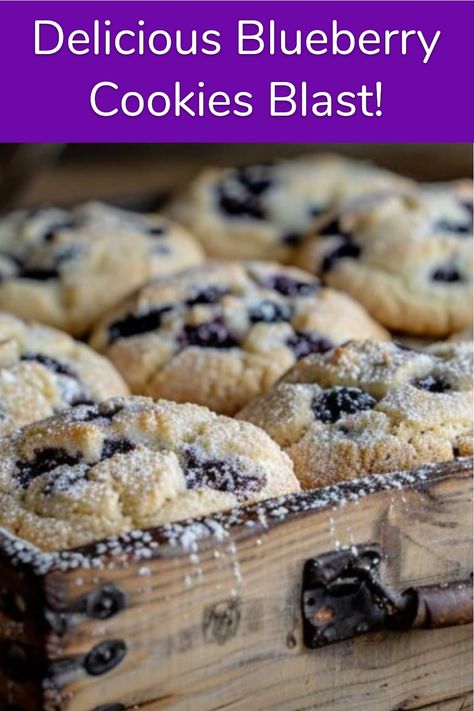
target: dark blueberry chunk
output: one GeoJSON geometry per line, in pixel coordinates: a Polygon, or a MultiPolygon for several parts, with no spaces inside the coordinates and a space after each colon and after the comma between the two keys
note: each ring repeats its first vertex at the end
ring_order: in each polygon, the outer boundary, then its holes
{"type": "Polygon", "coordinates": [[[203,459],[194,450],[190,449],[185,454],[185,477],[187,488],[191,489],[208,488],[232,493],[238,497],[260,491],[266,485],[266,478],[264,473],[251,473],[243,471],[238,461],[234,460],[203,459]]]}
{"type": "Polygon", "coordinates": [[[413,384],[416,388],[434,393],[443,393],[451,391],[452,387],[446,379],[440,375],[428,375],[417,379],[413,381],[413,384]]]}
{"type": "Polygon", "coordinates": [[[63,375],[72,378],[77,379],[77,376],[70,366],[57,360],[54,358],[41,353],[36,353],[26,352],[21,355],[20,361],[32,361],[37,362],[43,365],[51,371],[60,375],[63,375]]]}
{"type": "Polygon", "coordinates": [[[203,347],[204,348],[215,348],[224,349],[238,346],[238,343],[220,319],[196,325],[185,325],[180,341],[183,345],[203,347]]]}
{"type": "Polygon", "coordinates": [[[333,343],[329,340],[321,336],[316,336],[311,334],[299,332],[295,332],[295,334],[286,341],[287,346],[292,350],[296,358],[299,359],[304,357],[312,353],[325,353],[333,348],[333,343]]]}
{"type": "Polygon", "coordinates": [[[303,282],[289,276],[280,274],[269,277],[263,280],[261,284],[263,287],[275,290],[282,295],[290,297],[295,296],[306,296],[314,294],[318,286],[317,281],[303,282]]]}
{"type": "Polygon", "coordinates": [[[218,285],[210,285],[197,291],[184,302],[189,307],[200,304],[215,304],[225,295],[229,294],[229,289],[224,286],[218,285]]]}
{"type": "Polygon", "coordinates": [[[101,460],[105,460],[110,458],[116,454],[125,454],[135,449],[136,445],[128,440],[124,439],[113,439],[109,438],[104,440],[102,448],[101,460]]]}
{"type": "Polygon", "coordinates": [[[123,406],[118,404],[105,402],[98,405],[94,403],[90,403],[86,402],[86,403],[77,404],[78,411],[73,414],[72,419],[73,421],[90,422],[101,419],[111,421],[116,414],[123,410],[123,406]],[[84,405],[83,409],[80,407],[84,405]]]}
{"type": "Polygon", "coordinates": [[[241,216],[251,217],[255,219],[264,219],[265,214],[258,198],[252,195],[245,198],[239,198],[225,194],[221,194],[219,200],[219,207],[227,214],[234,217],[243,217],[241,216]]]}
{"type": "Polygon", "coordinates": [[[441,282],[450,283],[463,282],[464,278],[460,272],[455,266],[451,265],[445,265],[437,268],[432,272],[431,277],[432,280],[441,282]]]}
{"type": "Polygon", "coordinates": [[[235,176],[238,182],[245,187],[248,191],[254,195],[260,195],[270,188],[272,184],[272,170],[270,166],[266,165],[253,166],[243,167],[237,170],[235,176]]]}
{"type": "Polygon", "coordinates": [[[286,305],[278,304],[268,300],[264,300],[249,310],[249,318],[252,323],[264,322],[268,323],[283,322],[289,321],[291,317],[291,309],[286,305]]]}
{"type": "Polygon", "coordinates": [[[159,307],[140,315],[129,314],[123,318],[112,323],[109,327],[109,344],[123,338],[127,338],[146,333],[160,328],[163,315],[171,310],[171,306],[159,307]]]}
{"type": "Polygon", "coordinates": [[[325,212],[326,208],[324,206],[320,205],[321,206],[312,206],[309,211],[309,214],[313,217],[318,217],[325,212]]]}
{"type": "Polygon", "coordinates": [[[370,395],[361,389],[354,387],[336,387],[326,391],[314,398],[312,405],[312,410],[315,417],[320,421],[326,423],[333,423],[340,419],[342,416],[372,409],[376,404],[376,400],[370,395]]]}
{"type": "Polygon", "coordinates": [[[225,179],[218,188],[219,206],[226,213],[234,217],[251,217],[255,219],[264,219],[265,213],[261,200],[261,196],[272,185],[271,174],[268,166],[252,166],[237,170],[233,175],[225,179]]]}
{"type": "Polygon", "coordinates": [[[39,268],[34,267],[30,268],[26,267],[22,267],[17,276],[20,278],[41,281],[48,281],[58,279],[60,275],[56,268],[39,268]]]}
{"type": "Polygon", "coordinates": [[[303,240],[304,235],[300,233],[296,232],[291,232],[284,235],[281,240],[283,244],[290,246],[296,246],[300,245],[303,240]]]}
{"type": "Polygon", "coordinates": [[[155,237],[156,236],[163,236],[166,232],[167,231],[165,226],[163,225],[159,225],[161,226],[150,226],[146,228],[146,233],[151,236],[155,237]]]}
{"type": "Polygon", "coordinates": [[[86,464],[81,464],[80,466],[73,469],[66,469],[55,475],[48,476],[49,481],[46,484],[43,490],[43,495],[47,497],[48,496],[71,492],[77,484],[81,484],[86,481],[88,472],[90,467],[86,464]]]}
{"type": "Polygon", "coordinates": [[[339,246],[327,254],[324,258],[321,267],[322,273],[326,273],[331,270],[338,261],[345,258],[358,259],[361,253],[361,248],[349,238],[345,238],[339,246]]]}
{"type": "Polygon", "coordinates": [[[34,479],[61,466],[74,466],[80,463],[82,459],[82,455],[78,453],[73,455],[61,448],[49,447],[35,452],[35,458],[31,461],[18,461],[16,464],[18,471],[16,477],[22,488],[26,489],[34,479]]]}
{"type": "Polygon", "coordinates": [[[466,223],[458,223],[450,222],[447,220],[440,220],[435,224],[435,228],[437,231],[448,232],[453,232],[457,234],[472,234],[472,224],[468,222],[466,223]]]}
{"type": "Polygon", "coordinates": [[[56,235],[59,231],[71,229],[75,228],[77,225],[77,221],[72,219],[50,225],[48,231],[43,235],[43,239],[47,242],[53,241],[56,235]]]}
{"type": "Polygon", "coordinates": [[[327,224],[320,230],[318,232],[318,236],[332,236],[334,235],[345,236],[349,238],[349,234],[343,230],[343,229],[338,218],[335,218],[327,224]]]}

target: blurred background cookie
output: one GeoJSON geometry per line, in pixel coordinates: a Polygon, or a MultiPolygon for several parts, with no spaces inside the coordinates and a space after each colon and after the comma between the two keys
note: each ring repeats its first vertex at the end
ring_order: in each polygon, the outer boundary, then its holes
{"type": "Polygon", "coordinates": [[[133,392],[177,401],[203,404],[220,413],[233,414],[255,396],[268,390],[275,380],[300,358],[312,352],[323,352],[350,338],[387,338],[389,334],[369,317],[362,307],[345,294],[320,286],[318,280],[301,270],[264,262],[212,262],[166,279],[156,280],[144,286],[102,320],[93,333],[91,344],[110,358],[128,382],[133,392]]]}
{"type": "Polygon", "coordinates": [[[345,291],[362,304],[381,323],[390,329],[423,336],[442,337],[470,326],[472,322],[472,182],[464,181],[439,186],[421,187],[415,191],[379,195],[353,202],[334,212],[324,227],[304,242],[295,260],[297,264],[319,275],[325,284],[345,291]]]}
{"type": "Polygon", "coordinates": [[[69,210],[52,207],[16,211],[0,220],[0,309],[12,312],[22,318],[33,319],[62,329],[74,335],[83,335],[104,312],[140,284],[154,276],[168,274],[201,262],[203,257],[199,246],[185,229],[157,215],[146,215],[125,211],[98,203],[88,203],[69,210]]]}
{"type": "Polygon", "coordinates": [[[188,227],[199,238],[209,256],[234,259],[262,259],[284,262],[290,261],[293,251],[310,229],[316,226],[327,211],[341,200],[375,191],[408,188],[412,182],[396,174],[367,162],[357,161],[330,154],[318,154],[264,164],[248,165],[241,168],[207,169],[190,183],[189,188],[170,205],[169,214],[188,227]]]}
{"type": "Polygon", "coordinates": [[[84,344],[76,341],[66,334],[51,328],[32,323],[26,323],[9,314],[0,312],[0,437],[28,423],[48,417],[68,408],[85,403],[92,404],[113,396],[128,395],[128,388],[111,363],[84,344]]]}

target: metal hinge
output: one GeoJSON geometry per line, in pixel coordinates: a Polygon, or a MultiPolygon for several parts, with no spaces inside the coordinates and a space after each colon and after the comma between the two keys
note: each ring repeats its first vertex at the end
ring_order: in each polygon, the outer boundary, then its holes
{"type": "Polygon", "coordinates": [[[384,555],[382,549],[376,544],[353,546],[349,549],[330,552],[306,561],[303,573],[302,606],[304,643],[309,648],[317,648],[373,631],[385,629],[405,630],[419,628],[433,628],[467,624],[473,620],[472,597],[472,579],[446,584],[410,588],[400,593],[393,591],[380,579],[380,568],[384,555]]]}

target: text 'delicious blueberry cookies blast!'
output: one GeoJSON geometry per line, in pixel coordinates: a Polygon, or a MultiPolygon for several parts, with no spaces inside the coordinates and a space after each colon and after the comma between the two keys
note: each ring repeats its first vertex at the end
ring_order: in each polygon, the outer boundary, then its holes
{"type": "Polygon", "coordinates": [[[93,347],[108,356],[122,374],[134,393],[205,405],[222,414],[232,415],[254,397],[267,391],[278,378],[300,358],[310,353],[323,352],[351,338],[387,339],[389,335],[365,311],[360,305],[345,294],[320,285],[317,279],[302,270],[267,262],[209,262],[202,266],[185,271],[166,279],[155,280],[144,286],[107,315],[94,330],[91,341],[93,347]]]}
{"type": "Polygon", "coordinates": [[[423,352],[392,343],[362,341],[349,343],[322,354],[313,354],[297,363],[267,395],[252,401],[238,416],[261,427],[288,453],[294,463],[296,475],[305,489],[371,474],[413,469],[428,463],[449,461],[458,456],[472,455],[472,342],[435,344],[423,352]]]}
{"type": "Polygon", "coordinates": [[[298,491],[301,487],[294,475],[291,460],[266,433],[253,425],[217,415],[202,407],[134,397],[111,399],[100,404],[79,406],[55,417],[26,426],[9,437],[0,440],[0,525],[43,550],[67,549],[139,528],[148,528],[169,522],[208,514],[298,491]]]}

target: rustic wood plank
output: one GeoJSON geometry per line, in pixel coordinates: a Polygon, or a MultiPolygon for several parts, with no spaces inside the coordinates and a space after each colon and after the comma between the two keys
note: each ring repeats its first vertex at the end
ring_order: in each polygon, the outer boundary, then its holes
{"type": "MultiPolygon", "coordinates": [[[[405,633],[377,633],[315,651],[308,651],[302,646],[300,606],[301,572],[305,559],[344,546],[377,540],[388,553],[385,577],[396,589],[467,577],[471,569],[472,530],[469,477],[462,473],[399,490],[382,491],[352,502],[344,500],[311,514],[286,517],[269,531],[253,535],[235,536],[181,555],[126,566],[109,572],[106,577],[128,593],[128,606],[121,614],[98,625],[96,621],[84,620],[70,628],[51,648],[52,657],[84,656],[100,639],[125,639],[129,653],[117,668],[102,677],[87,676],[80,668],[57,681],[64,686],[61,700],[66,710],[81,711],[95,707],[98,699],[131,705],[154,699],[149,708],[176,711],[206,710],[274,709],[280,711],[311,709],[347,710],[349,701],[354,711],[391,710],[416,698],[418,704],[433,703],[471,689],[471,629],[461,628],[405,633]]],[[[56,573],[48,581],[56,597],[58,584],[66,601],[90,589],[98,580],[90,573],[79,580],[70,574],[56,573]]]]}

